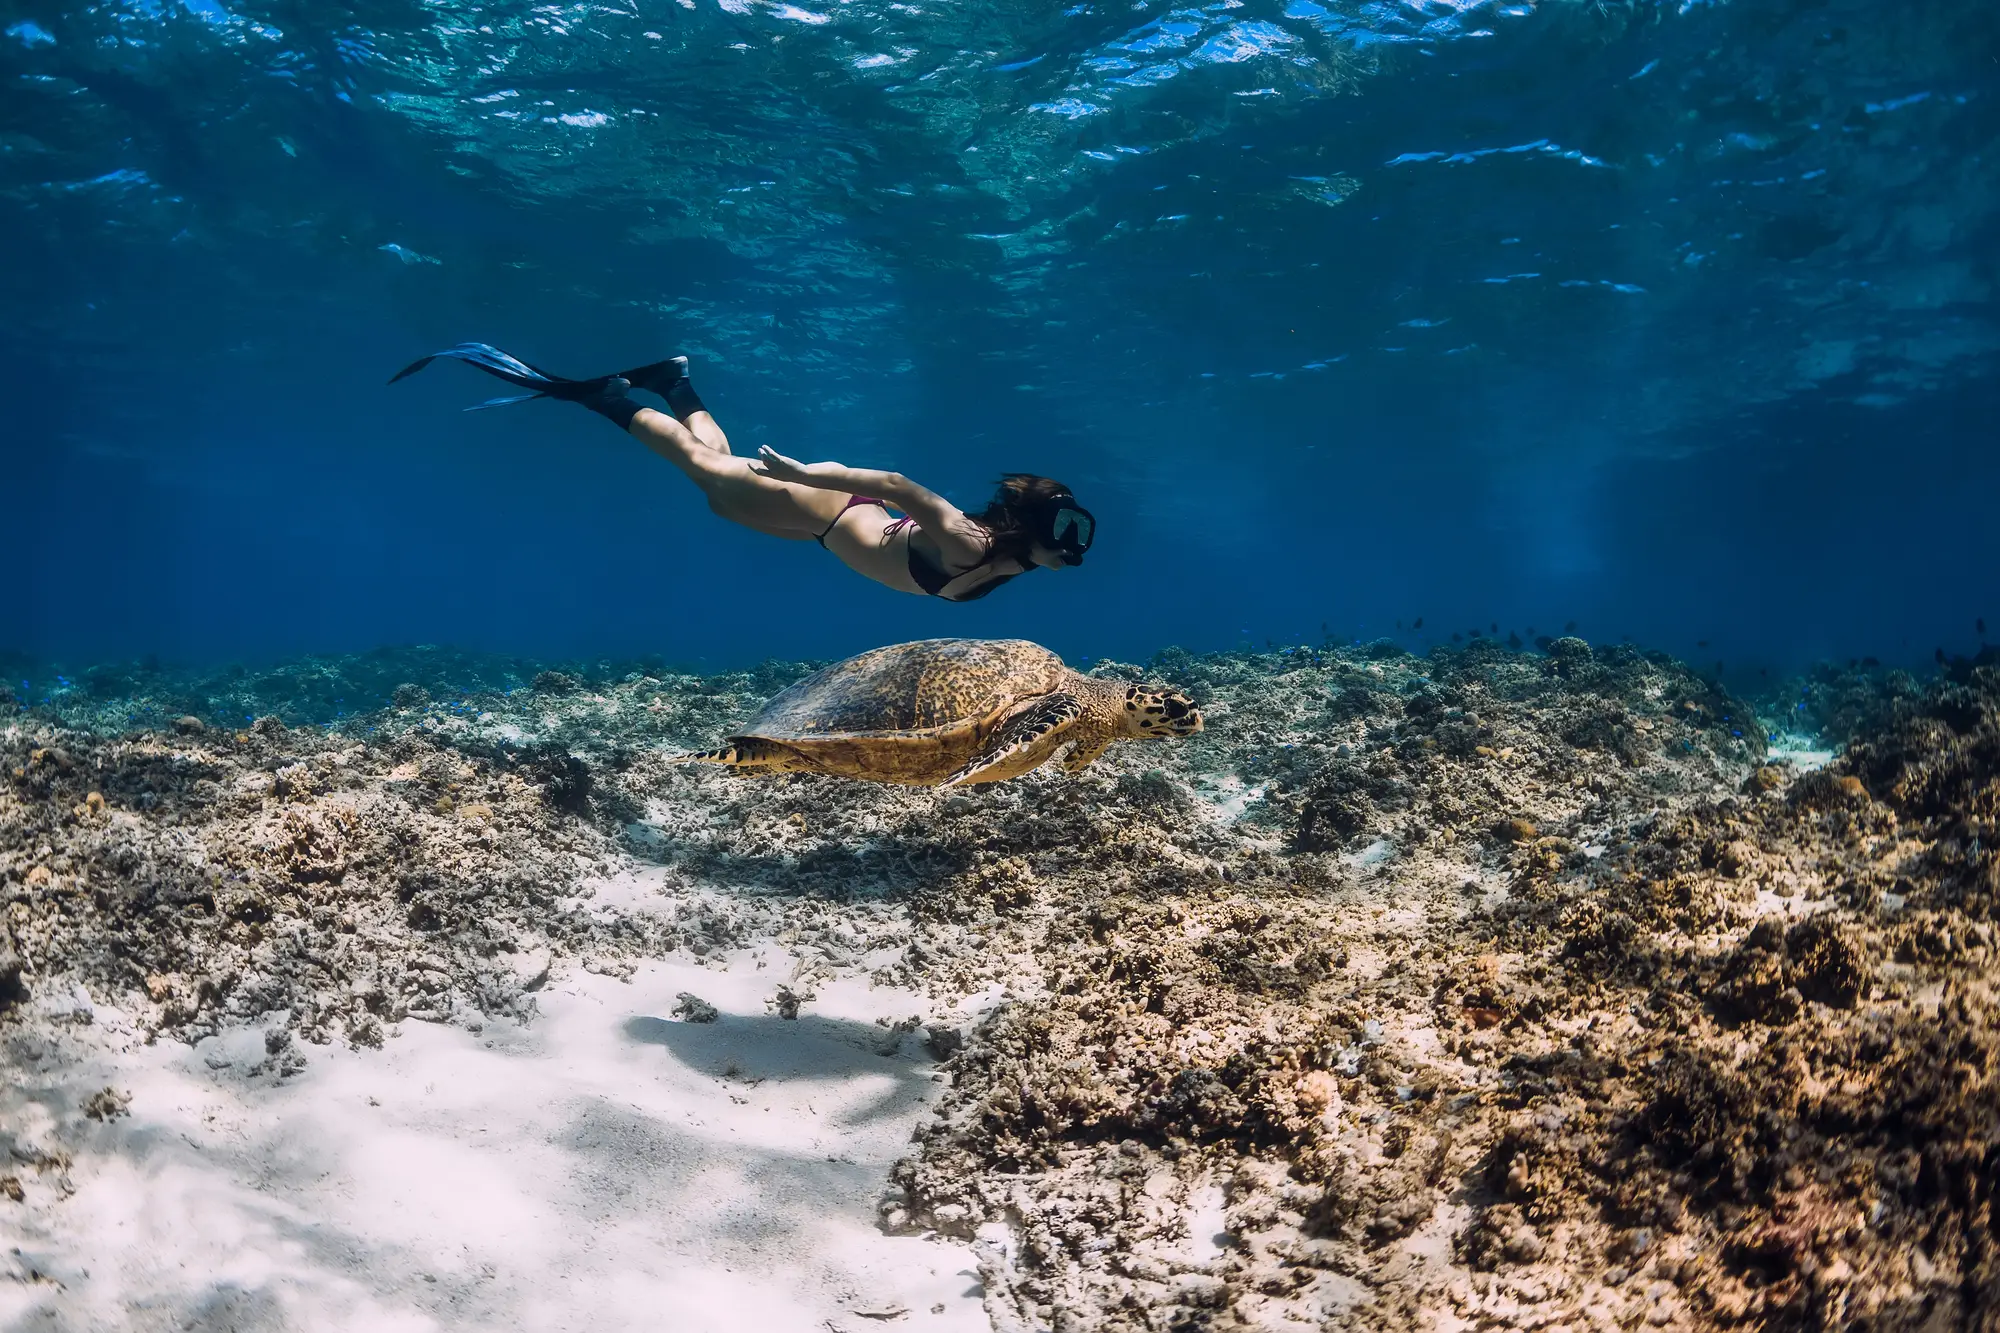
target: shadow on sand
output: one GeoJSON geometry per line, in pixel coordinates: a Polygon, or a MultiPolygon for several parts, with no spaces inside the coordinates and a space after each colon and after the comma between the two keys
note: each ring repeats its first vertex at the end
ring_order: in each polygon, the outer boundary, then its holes
{"type": "Polygon", "coordinates": [[[711,1022],[697,1023],[637,1015],[622,1022],[622,1032],[631,1042],[662,1047],[684,1065],[714,1076],[751,1082],[838,1081],[871,1075],[887,1075],[895,1080],[894,1088],[848,1121],[860,1125],[898,1111],[911,1097],[929,1091],[934,1066],[924,1049],[921,1031],[897,1032],[877,1025],[805,1014],[791,1021],[772,1015],[744,1016],[725,1014],[711,1022]]]}

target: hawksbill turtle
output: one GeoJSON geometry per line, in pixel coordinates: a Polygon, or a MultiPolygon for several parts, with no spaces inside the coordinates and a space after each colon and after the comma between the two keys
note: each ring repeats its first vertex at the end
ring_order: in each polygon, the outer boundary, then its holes
{"type": "Polygon", "coordinates": [[[673,762],[720,764],[743,770],[820,773],[895,784],[948,787],[1005,780],[1029,772],[1069,745],[1062,767],[1073,774],[1094,762],[1114,740],[1188,736],[1202,729],[1202,713],[1183,693],[1079,675],[1047,648],[1023,640],[932,639],[882,647],[824,668],[775,695],[745,729],[714,749],[674,756],[673,762]]]}

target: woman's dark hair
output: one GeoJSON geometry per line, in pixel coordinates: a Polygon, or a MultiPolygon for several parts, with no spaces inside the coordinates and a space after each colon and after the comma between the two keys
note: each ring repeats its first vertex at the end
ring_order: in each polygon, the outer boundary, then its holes
{"type": "Polygon", "coordinates": [[[990,533],[990,555],[994,558],[1007,558],[1025,566],[1031,563],[1031,551],[1037,535],[1039,507],[1056,498],[1073,495],[1067,486],[1052,479],[1032,474],[1007,474],[1002,477],[993,499],[983,512],[970,516],[990,533]]]}

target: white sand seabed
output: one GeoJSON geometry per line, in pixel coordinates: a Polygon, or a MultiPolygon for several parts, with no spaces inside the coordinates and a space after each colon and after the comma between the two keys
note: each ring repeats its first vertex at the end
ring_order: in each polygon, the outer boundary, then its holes
{"type": "Polygon", "coordinates": [[[1775,733],[1767,748],[1766,761],[1773,764],[1786,763],[1803,772],[1810,772],[1826,767],[1836,757],[1837,751],[1825,745],[1819,737],[1788,732],[1775,733]]]}
{"type": "Polygon", "coordinates": [[[287,1080],[244,1072],[267,1055],[259,1027],[186,1045],[143,1043],[123,1015],[104,1007],[84,1026],[35,1021],[18,1031],[0,1062],[0,1140],[73,1155],[69,1167],[0,1162],[25,1188],[25,1203],[0,1198],[0,1327],[9,1330],[688,1330],[692,1333],[988,1329],[971,1249],[932,1237],[883,1235],[874,1212],[889,1170],[941,1089],[916,1034],[886,1057],[884,1019],[925,1013],[922,997],[851,980],[828,981],[797,1021],[766,1013],[765,1001],[788,971],[743,952],[725,970],[676,961],[642,964],[629,983],[577,971],[553,981],[532,1024],[487,1023],[481,1032],[410,1022],[379,1051],[305,1046],[308,1068],[287,1080]],[[83,1102],[106,1085],[130,1094],[130,1113],[102,1123],[81,1116],[83,1102]],[[698,994],[723,1011],[710,1025],[671,1019],[679,992],[698,994]]]}

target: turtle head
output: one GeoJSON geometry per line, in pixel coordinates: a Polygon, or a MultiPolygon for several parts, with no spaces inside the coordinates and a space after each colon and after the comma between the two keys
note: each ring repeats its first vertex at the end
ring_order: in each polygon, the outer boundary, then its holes
{"type": "Polygon", "coordinates": [[[1178,691],[1155,689],[1133,685],[1126,688],[1122,715],[1124,735],[1134,739],[1186,737],[1202,730],[1203,718],[1193,701],[1178,691]]]}

